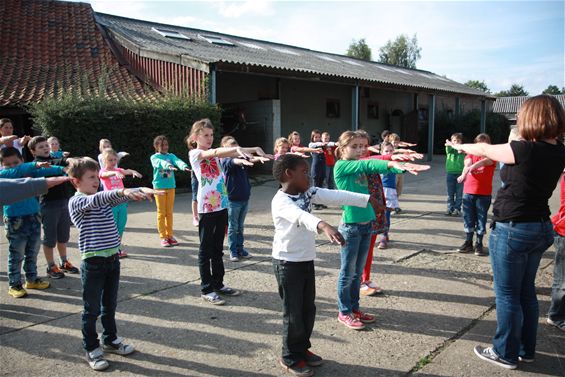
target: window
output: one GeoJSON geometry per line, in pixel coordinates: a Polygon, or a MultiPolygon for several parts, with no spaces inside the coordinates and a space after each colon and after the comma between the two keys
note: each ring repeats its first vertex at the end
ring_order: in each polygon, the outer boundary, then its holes
{"type": "Polygon", "coordinates": [[[229,46],[234,46],[234,44],[220,37],[208,35],[199,35],[199,37],[213,44],[229,46]]]}
{"type": "Polygon", "coordinates": [[[326,102],[326,117],[329,118],[339,118],[340,116],[340,103],[339,99],[327,99],[326,102]]]}
{"type": "Polygon", "coordinates": [[[191,40],[192,39],[178,32],[177,31],[153,27],[152,30],[165,37],[170,38],[187,40],[191,40]]]}
{"type": "Polygon", "coordinates": [[[239,42],[243,46],[255,49],[264,50],[264,48],[255,44],[251,43],[239,42]]]}
{"type": "Polygon", "coordinates": [[[379,106],[377,102],[368,102],[367,105],[367,118],[370,119],[379,119],[379,106]]]}

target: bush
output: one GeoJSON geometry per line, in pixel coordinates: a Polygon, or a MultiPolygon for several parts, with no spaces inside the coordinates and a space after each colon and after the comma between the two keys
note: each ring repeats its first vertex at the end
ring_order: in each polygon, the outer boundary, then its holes
{"type": "MultiPolygon", "coordinates": [[[[453,133],[459,132],[463,133],[465,143],[472,143],[476,135],[480,133],[480,110],[474,110],[465,114],[459,115],[453,115],[443,111],[437,112],[435,120],[434,145],[434,154],[445,154],[445,140],[450,138],[453,133]]],[[[502,115],[493,113],[487,113],[486,120],[486,133],[490,136],[492,144],[506,143],[510,128],[510,121],[502,115]]],[[[427,135],[424,135],[427,141],[427,135]]]]}
{"type": "MultiPolygon", "coordinates": [[[[187,148],[184,141],[194,121],[203,118],[210,118],[214,125],[218,125],[220,120],[220,108],[203,101],[180,96],[166,95],[154,101],[146,101],[118,100],[98,97],[80,98],[69,94],[57,99],[49,99],[30,106],[29,111],[32,115],[35,128],[44,135],[59,137],[63,150],[71,152],[71,156],[89,156],[96,159],[98,152],[98,143],[101,138],[108,138],[116,150],[129,152],[130,156],[123,159],[120,166],[137,170],[144,176],[142,181],[143,185],[151,185],[152,175],[150,156],[154,153],[153,138],[158,135],[163,134],[169,138],[170,152],[188,163],[187,148]]],[[[190,174],[179,172],[175,175],[177,179],[177,187],[188,187],[190,174]]],[[[128,178],[125,183],[136,186],[140,184],[139,180],[134,181],[128,178]]],[[[215,137],[221,137],[218,128],[215,137]]]]}

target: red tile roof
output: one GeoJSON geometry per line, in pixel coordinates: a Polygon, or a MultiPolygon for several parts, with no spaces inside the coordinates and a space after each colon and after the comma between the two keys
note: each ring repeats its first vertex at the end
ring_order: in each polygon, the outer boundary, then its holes
{"type": "Polygon", "coordinates": [[[156,96],[152,89],[147,87],[118,61],[94,19],[94,12],[89,4],[46,0],[0,0],[0,13],[2,17],[0,24],[0,106],[13,105],[22,105],[39,101],[47,97],[57,97],[67,90],[79,95],[98,93],[105,91],[104,95],[114,98],[129,98],[138,99],[156,96]]]}

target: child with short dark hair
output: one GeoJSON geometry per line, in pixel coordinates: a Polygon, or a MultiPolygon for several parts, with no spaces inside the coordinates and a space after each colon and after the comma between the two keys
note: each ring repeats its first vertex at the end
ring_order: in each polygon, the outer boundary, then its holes
{"type": "MultiPolygon", "coordinates": [[[[229,157],[221,159],[221,164],[225,174],[226,184],[228,199],[228,229],[227,234],[230,253],[230,260],[237,263],[242,258],[247,259],[253,257],[244,247],[244,225],[246,216],[248,209],[248,204],[251,192],[251,187],[246,168],[252,166],[256,162],[264,163],[270,160],[267,158],[254,156],[250,159],[236,158],[229,157]]],[[[240,146],[232,136],[224,136],[220,143],[222,147],[227,148],[240,146]]]]}
{"type": "Polygon", "coordinates": [[[72,221],[79,231],[79,250],[81,254],[81,277],[84,307],[82,318],[83,347],[86,352],[86,359],[92,369],[99,371],[109,368],[109,363],[104,357],[104,351],[126,356],[134,352],[134,347],[124,343],[124,339],[117,336],[115,315],[120,274],[120,262],[118,255],[120,239],[112,212],[112,207],[129,200],[139,200],[150,199],[154,195],[162,195],[161,191],[146,188],[120,189],[98,192],[99,184],[99,166],[93,159],[86,157],[69,159],[68,173],[77,192],[69,201],[69,210],[72,221]],[[103,328],[102,343],[101,347],[96,328],[97,319],[100,314],[103,328]]]}
{"type": "Polygon", "coordinates": [[[452,147],[452,144],[461,144],[463,141],[463,137],[462,133],[453,133],[448,141],[447,139],[445,144],[446,158],[446,174],[447,196],[447,209],[445,213],[446,216],[460,216],[461,212],[463,189],[463,183],[459,183],[457,179],[463,172],[465,155],[452,147]]]}
{"type": "Polygon", "coordinates": [[[343,245],[345,242],[343,236],[332,226],[311,214],[312,205],[318,203],[333,205],[348,205],[365,207],[369,200],[369,195],[314,187],[310,187],[308,163],[303,157],[287,154],[275,161],[273,168],[273,176],[283,186],[273,198],[271,207],[275,231],[272,251],[274,272],[277,280],[279,293],[282,300],[283,316],[283,331],[282,356],[279,362],[284,369],[300,376],[313,376],[313,371],[311,367],[321,365],[323,359],[309,350],[311,346],[310,339],[314,325],[316,312],[315,301],[315,282],[314,261],[316,257],[315,234],[323,231],[331,242],[343,245]]]}
{"type": "Polygon", "coordinates": [[[335,143],[331,143],[330,134],[327,132],[323,132],[321,138],[322,136],[322,142],[326,143],[326,148],[324,148],[325,162],[326,167],[325,171],[326,175],[326,183],[328,189],[334,189],[335,185],[333,175],[333,168],[335,164],[335,151],[336,147],[335,143]]]}
{"type": "MultiPolygon", "coordinates": [[[[5,206],[3,211],[6,234],[8,241],[8,273],[9,295],[15,298],[25,297],[27,293],[26,289],[47,289],[51,284],[37,277],[37,255],[39,251],[41,240],[41,224],[40,207],[37,198],[33,197],[5,206]],[[21,275],[22,261],[25,274],[26,282],[22,288],[21,275]]],[[[3,168],[0,172],[0,178],[41,177],[51,175],[59,175],[63,173],[63,167],[49,167],[49,163],[43,162],[36,162],[24,163],[21,153],[15,147],[7,147],[0,150],[0,162],[3,168]]]]}
{"type": "MultiPolygon", "coordinates": [[[[79,274],[78,268],[73,265],[67,257],[67,243],[69,243],[71,222],[68,210],[68,199],[73,196],[74,191],[71,184],[67,182],[61,185],[53,187],[45,194],[40,196],[40,202],[42,221],[43,236],[42,240],[43,250],[47,264],[47,275],[53,279],[59,279],[65,277],[64,273],[79,274]],[[54,250],[56,246],[60,260],[59,264],[55,263],[54,256],[54,250]]],[[[28,146],[36,162],[43,162],[48,163],[52,166],[56,166],[67,167],[67,162],[65,158],[58,158],[52,157],[48,139],[42,136],[35,136],[29,141],[28,146]]]]}

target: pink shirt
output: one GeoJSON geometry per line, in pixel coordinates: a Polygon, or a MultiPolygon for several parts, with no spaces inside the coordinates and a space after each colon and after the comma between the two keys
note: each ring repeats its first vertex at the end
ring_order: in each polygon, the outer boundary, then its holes
{"type": "Polygon", "coordinates": [[[123,169],[119,168],[111,169],[102,168],[99,173],[99,176],[105,192],[106,191],[107,191],[115,189],[123,189],[124,187],[122,179],[116,176],[102,177],[102,173],[108,172],[111,171],[117,171],[121,173],[123,173],[123,169]]]}

